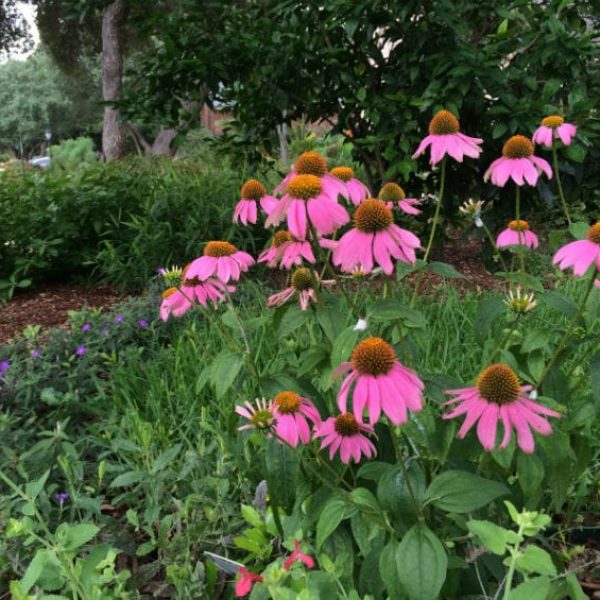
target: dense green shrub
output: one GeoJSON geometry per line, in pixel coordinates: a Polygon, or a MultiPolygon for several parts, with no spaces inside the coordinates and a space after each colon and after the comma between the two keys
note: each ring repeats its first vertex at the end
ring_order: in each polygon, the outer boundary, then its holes
{"type": "Polygon", "coordinates": [[[79,137],[77,138],[64,140],[59,144],[51,147],[50,151],[52,162],[52,167],[67,170],[73,170],[86,165],[97,162],[98,158],[94,147],[94,143],[92,139],[88,137],[79,137]]]}
{"type": "MultiPolygon", "coordinates": [[[[199,166],[191,162],[143,158],[134,158],[115,163],[94,165],[71,172],[33,172],[5,174],[0,180],[0,282],[16,285],[26,277],[36,283],[50,279],[81,279],[90,277],[129,287],[141,286],[159,266],[182,262],[199,254],[203,243],[209,239],[230,239],[236,243],[249,233],[231,227],[231,216],[244,177],[224,164],[199,166]]],[[[252,243],[249,236],[244,242],[249,250],[265,241],[259,234],[252,243]]]]}

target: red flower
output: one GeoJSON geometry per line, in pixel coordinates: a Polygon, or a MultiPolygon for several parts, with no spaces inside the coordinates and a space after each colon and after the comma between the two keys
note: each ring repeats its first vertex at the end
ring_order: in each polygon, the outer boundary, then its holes
{"type": "Polygon", "coordinates": [[[314,561],[312,557],[308,555],[303,553],[300,549],[300,543],[296,540],[294,540],[294,550],[288,559],[284,562],[283,567],[285,570],[289,570],[294,563],[294,562],[299,561],[303,562],[307,568],[312,569],[315,565],[314,561]]]}
{"type": "Polygon", "coordinates": [[[239,580],[237,581],[235,589],[236,597],[241,597],[245,596],[250,593],[254,584],[258,582],[263,582],[262,576],[256,574],[249,571],[244,567],[240,567],[239,572],[241,576],[239,580]]]}

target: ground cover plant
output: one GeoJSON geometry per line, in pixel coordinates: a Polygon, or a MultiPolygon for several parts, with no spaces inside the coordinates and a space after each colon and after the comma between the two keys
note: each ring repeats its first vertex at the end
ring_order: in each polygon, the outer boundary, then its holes
{"type": "Polygon", "coordinates": [[[462,207],[463,231],[487,237],[498,267],[498,292],[459,292],[447,284],[425,287],[432,273],[446,281],[463,277],[454,267],[432,260],[448,174],[479,158],[483,140],[462,132],[456,114],[443,110],[435,114],[414,158],[429,161],[438,183],[431,226],[417,224],[425,203],[392,182],[370,191],[347,165],[331,167],[317,151],[304,152],[274,190],[255,177],[244,182],[232,216],[238,228],[255,233],[262,218],[272,237],[262,253],[224,236],[206,241],[201,255],[180,268],[164,263],[151,281],[164,289],[151,313],[74,316],[72,331],[41,350],[60,357],[41,369],[42,391],[26,361],[39,360],[32,332],[15,346],[2,349],[2,509],[6,530],[0,579],[15,598],[201,597],[399,599],[583,599],[582,574],[593,559],[573,539],[573,530],[597,523],[599,446],[597,418],[600,383],[599,310],[600,224],[574,220],[560,191],[567,227],[546,237],[536,231],[528,200],[539,179],[557,177],[541,146],[562,154],[577,130],[558,114],[545,118],[532,140],[520,134],[509,139],[485,175],[494,186],[514,192],[513,217],[497,234],[490,229],[490,205],[475,198],[462,207]],[[101,337],[104,326],[124,339],[101,337]]]}

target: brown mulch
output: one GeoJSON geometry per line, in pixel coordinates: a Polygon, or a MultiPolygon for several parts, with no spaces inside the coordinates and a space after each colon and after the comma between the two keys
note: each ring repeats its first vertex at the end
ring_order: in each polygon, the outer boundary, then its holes
{"type": "Polygon", "coordinates": [[[85,304],[89,307],[109,307],[124,298],[111,287],[86,287],[64,284],[51,284],[31,290],[18,292],[10,302],[0,305],[0,344],[7,343],[28,325],[41,325],[43,329],[63,325],[68,320],[68,312],[72,310],[80,310],[85,304]]]}

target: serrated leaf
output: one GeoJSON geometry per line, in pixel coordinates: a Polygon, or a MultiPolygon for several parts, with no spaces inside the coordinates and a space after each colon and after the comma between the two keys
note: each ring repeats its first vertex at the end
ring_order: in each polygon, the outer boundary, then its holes
{"type": "Polygon", "coordinates": [[[118,476],[110,483],[109,487],[122,487],[129,486],[133,484],[137,483],[145,479],[148,475],[146,471],[135,470],[124,473],[118,476]]]}
{"type": "Polygon", "coordinates": [[[164,467],[170,466],[173,461],[179,454],[181,450],[181,444],[176,444],[176,445],[166,450],[159,455],[155,461],[150,472],[151,474],[155,474],[166,468],[164,467]]]}
{"type": "Polygon", "coordinates": [[[64,545],[64,549],[68,551],[73,551],[90,541],[96,536],[100,529],[96,525],[89,523],[81,523],[74,525],[70,525],[68,530],[66,543],[64,545]]]}
{"type": "Polygon", "coordinates": [[[523,573],[528,575],[533,573],[543,575],[556,576],[557,572],[556,568],[551,558],[550,554],[541,548],[533,545],[528,545],[523,552],[517,559],[516,564],[516,568],[523,573]]]}
{"type": "Polygon", "coordinates": [[[477,520],[472,520],[467,523],[468,530],[475,535],[488,550],[497,555],[502,555],[505,553],[507,541],[507,530],[489,521],[477,520]]]}
{"type": "Polygon", "coordinates": [[[545,600],[549,592],[550,592],[551,582],[548,577],[543,576],[541,577],[533,578],[521,584],[512,590],[511,591],[508,600],[545,600]]]}
{"type": "Polygon", "coordinates": [[[45,549],[38,550],[28,566],[20,582],[21,593],[27,594],[35,584],[41,575],[49,557],[45,549]]]}

